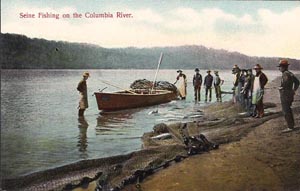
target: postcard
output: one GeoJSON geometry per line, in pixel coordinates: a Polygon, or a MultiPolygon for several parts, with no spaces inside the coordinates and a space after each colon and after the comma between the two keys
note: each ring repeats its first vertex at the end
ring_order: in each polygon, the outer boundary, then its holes
{"type": "Polygon", "coordinates": [[[1,190],[183,190],[300,190],[299,175],[299,122],[300,24],[300,1],[225,1],[165,0],[161,1],[139,0],[110,1],[106,0],[39,0],[10,0],[1,3],[1,190]]]}

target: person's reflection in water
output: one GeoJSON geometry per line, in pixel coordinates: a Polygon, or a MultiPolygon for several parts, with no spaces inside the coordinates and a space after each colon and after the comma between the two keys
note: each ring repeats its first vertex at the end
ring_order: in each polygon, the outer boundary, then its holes
{"type": "Polygon", "coordinates": [[[78,122],[79,134],[78,139],[78,143],[77,145],[81,154],[80,155],[81,158],[88,158],[87,149],[88,145],[87,138],[87,132],[88,124],[84,117],[79,117],[78,120],[79,124],[78,122]]]}

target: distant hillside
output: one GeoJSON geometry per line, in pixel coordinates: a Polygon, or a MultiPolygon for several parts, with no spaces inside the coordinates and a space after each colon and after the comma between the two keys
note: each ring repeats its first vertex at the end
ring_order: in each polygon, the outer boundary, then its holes
{"type": "MultiPolygon", "coordinates": [[[[1,34],[0,39],[1,68],[4,69],[126,69],[130,68],[135,69],[155,69],[161,52],[165,53],[161,69],[193,69],[197,67],[201,69],[231,69],[234,64],[238,65],[242,68],[250,68],[259,63],[266,69],[277,69],[276,67],[280,58],[251,57],[235,52],[229,52],[225,50],[210,49],[202,46],[189,46],[167,47],[141,48],[105,48],[90,44],[50,41],[43,39],[30,39],[23,35],[11,34],[1,34]]],[[[300,70],[300,60],[290,59],[291,69],[300,70]]]]}

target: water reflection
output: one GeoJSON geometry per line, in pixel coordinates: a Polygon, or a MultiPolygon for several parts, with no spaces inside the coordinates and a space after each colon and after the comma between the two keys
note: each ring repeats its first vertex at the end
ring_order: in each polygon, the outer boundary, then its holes
{"type": "Polygon", "coordinates": [[[85,119],[84,117],[79,117],[78,120],[78,125],[79,131],[78,142],[77,147],[78,147],[81,154],[79,155],[83,158],[88,158],[87,149],[88,145],[87,136],[87,130],[89,125],[85,119]]]}
{"type": "Polygon", "coordinates": [[[97,135],[105,135],[113,133],[116,133],[117,130],[120,134],[119,129],[122,128],[127,127],[131,127],[133,126],[135,122],[131,120],[135,117],[133,115],[141,110],[142,109],[130,109],[128,110],[124,110],[116,112],[102,113],[98,117],[97,119],[96,132],[97,135]]]}

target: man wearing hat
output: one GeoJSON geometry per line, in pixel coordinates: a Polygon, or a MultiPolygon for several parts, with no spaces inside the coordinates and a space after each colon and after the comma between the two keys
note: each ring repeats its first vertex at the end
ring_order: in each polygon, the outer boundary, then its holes
{"type": "Polygon", "coordinates": [[[232,69],[232,74],[235,74],[239,72],[240,71],[240,67],[239,69],[238,65],[235,64],[232,69]]]}
{"type": "Polygon", "coordinates": [[[211,97],[213,80],[213,76],[210,74],[211,72],[212,71],[208,70],[204,80],[205,92],[205,102],[207,102],[207,97],[209,92],[209,101],[211,101],[211,97]]]}
{"type": "Polygon", "coordinates": [[[241,92],[244,96],[246,109],[249,116],[253,116],[253,108],[252,101],[253,85],[255,77],[252,72],[252,69],[248,69],[245,78],[245,82],[241,92]]]}
{"type": "Polygon", "coordinates": [[[243,84],[241,80],[241,70],[237,65],[234,65],[233,69],[232,67],[232,74],[236,75],[235,76],[235,80],[234,78],[233,85],[234,87],[232,88],[233,92],[233,99],[234,103],[242,103],[242,99],[243,100],[240,91],[241,93],[241,89],[243,86],[243,84]]]}
{"type": "Polygon", "coordinates": [[[178,83],[177,82],[178,80],[179,82],[178,86],[177,89],[178,87],[179,96],[180,96],[182,100],[185,100],[186,98],[187,91],[186,93],[187,81],[186,76],[187,75],[183,74],[182,70],[178,70],[177,73],[179,73],[176,79],[176,81],[174,84],[178,83]]]}
{"type": "Polygon", "coordinates": [[[222,78],[219,77],[218,71],[214,71],[215,77],[214,84],[215,90],[217,101],[218,102],[222,102],[221,90],[221,86],[224,82],[225,81],[220,79],[222,78]]]}
{"type": "Polygon", "coordinates": [[[296,92],[299,86],[299,81],[292,72],[289,71],[288,68],[289,65],[288,60],[284,59],[280,61],[278,67],[282,74],[281,86],[279,88],[280,95],[282,108],[282,111],[288,126],[283,132],[289,132],[293,130],[294,130],[294,120],[293,113],[291,107],[292,103],[294,99],[295,92],[296,92]]]}
{"type": "Polygon", "coordinates": [[[193,77],[193,81],[194,91],[195,101],[201,101],[201,94],[200,94],[202,82],[202,76],[199,72],[199,70],[197,67],[195,70],[196,74],[193,77]]]}
{"type": "Polygon", "coordinates": [[[77,90],[78,90],[80,94],[79,107],[78,105],[79,110],[78,115],[79,117],[83,117],[84,116],[84,112],[87,107],[88,109],[88,103],[87,88],[87,84],[86,82],[89,77],[90,77],[89,72],[84,72],[83,75],[83,79],[78,83],[77,90]]]}
{"type": "Polygon", "coordinates": [[[258,118],[262,118],[264,115],[263,98],[264,92],[264,88],[268,81],[268,79],[267,77],[262,71],[263,68],[259,65],[261,64],[256,64],[254,68],[255,72],[256,70],[256,75],[254,80],[253,89],[252,104],[256,107],[254,108],[255,112],[255,117],[258,118]]]}

